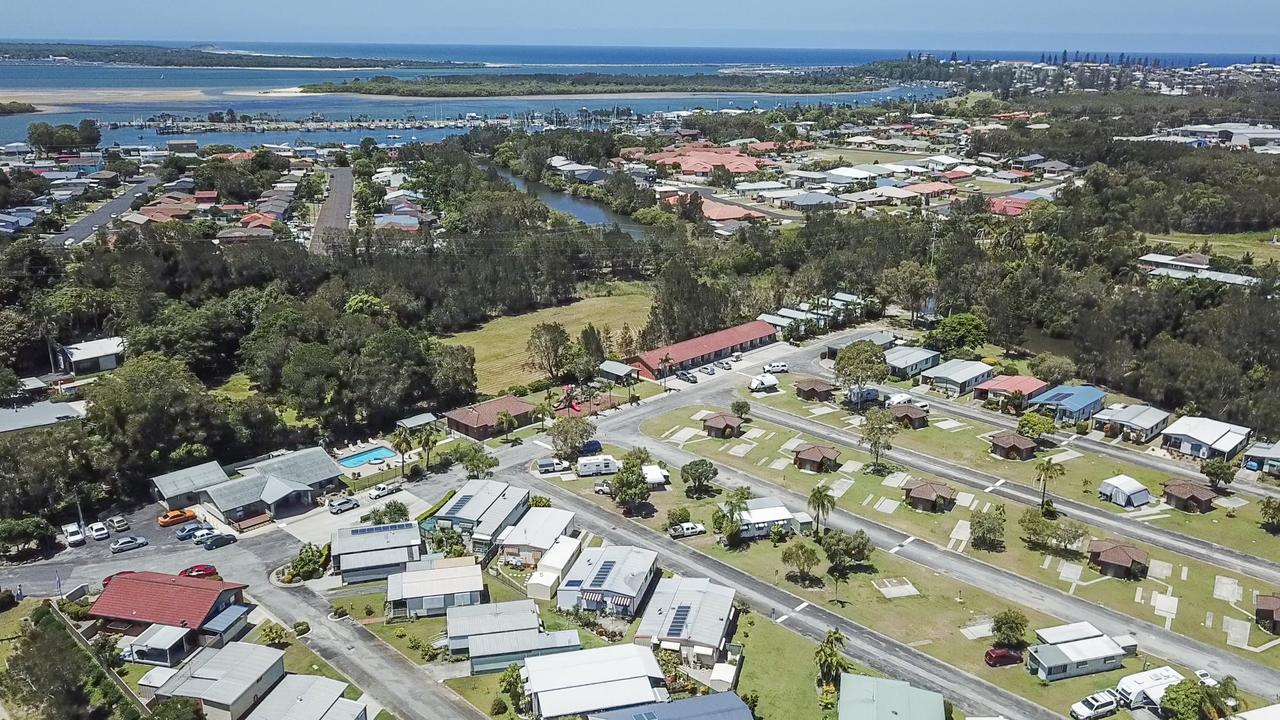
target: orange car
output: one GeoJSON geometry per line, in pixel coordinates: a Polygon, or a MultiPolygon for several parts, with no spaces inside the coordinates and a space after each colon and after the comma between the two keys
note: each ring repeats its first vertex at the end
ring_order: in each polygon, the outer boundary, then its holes
{"type": "Polygon", "coordinates": [[[169,511],[159,516],[158,522],[161,527],[168,527],[180,524],[197,519],[197,515],[194,511],[186,509],[169,511]]]}

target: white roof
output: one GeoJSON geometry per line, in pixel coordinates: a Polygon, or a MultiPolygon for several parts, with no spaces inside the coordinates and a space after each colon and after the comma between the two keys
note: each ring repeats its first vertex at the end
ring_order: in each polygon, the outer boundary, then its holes
{"type": "Polygon", "coordinates": [[[653,687],[655,682],[661,685],[663,674],[651,649],[635,644],[622,644],[592,649],[527,658],[525,662],[527,677],[525,691],[537,697],[539,709],[544,717],[556,717],[659,701],[665,698],[665,693],[653,687]]]}
{"type": "Polygon", "coordinates": [[[658,465],[645,465],[641,468],[647,483],[651,485],[658,485],[665,484],[669,479],[669,473],[658,465]]]}
{"type": "Polygon", "coordinates": [[[784,199],[808,193],[807,191],[799,188],[771,190],[759,193],[760,196],[767,199],[784,199]]]}
{"type": "Polygon", "coordinates": [[[558,575],[573,561],[579,549],[581,543],[580,539],[562,535],[555,540],[550,549],[544,553],[538,565],[539,571],[551,572],[558,575]]]}
{"type": "Polygon", "coordinates": [[[786,189],[786,185],[777,181],[760,181],[756,182],[748,182],[738,183],[734,185],[734,189],[739,192],[764,191],[786,189]]]}
{"type": "Polygon", "coordinates": [[[1246,711],[1233,716],[1232,720],[1280,720],[1280,703],[1246,711]]]}
{"type": "Polygon", "coordinates": [[[1133,404],[1134,405],[1114,404],[1095,414],[1094,419],[1103,422],[1112,422],[1143,429],[1149,429],[1155,427],[1171,414],[1149,405],[1133,404]]]}
{"type": "Polygon", "coordinates": [[[869,172],[852,167],[838,167],[828,171],[831,174],[838,175],[858,180],[876,177],[874,173],[869,172]]]}
{"type": "Polygon", "coordinates": [[[926,348],[905,346],[898,346],[885,351],[885,362],[892,367],[900,367],[905,368],[939,355],[937,352],[926,348]]]}
{"type": "Polygon", "coordinates": [[[116,336],[67,345],[64,348],[72,362],[109,356],[122,353],[126,344],[122,337],[116,336]]]}
{"type": "Polygon", "coordinates": [[[1067,624],[1040,629],[1036,631],[1036,636],[1041,642],[1049,644],[1057,644],[1101,636],[1102,632],[1089,622],[1077,622],[1075,623],[1067,624]]]}
{"type": "Polygon", "coordinates": [[[504,531],[501,541],[504,546],[527,546],[537,548],[545,551],[551,548],[558,538],[564,535],[573,521],[575,514],[568,510],[546,507],[534,507],[529,509],[518,523],[504,531]]]}
{"type": "Polygon", "coordinates": [[[1176,420],[1163,431],[1163,435],[1182,435],[1220,451],[1227,452],[1239,446],[1251,432],[1249,428],[1208,418],[1188,416],[1176,420]]]}
{"type": "Polygon", "coordinates": [[[1070,662],[1084,662],[1106,657],[1124,655],[1124,651],[1112,638],[1105,636],[1099,636],[1061,644],[1055,646],[1070,662]]]}
{"type": "Polygon", "coordinates": [[[1185,679],[1182,675],[1168,665],[1154,669],[1137,673],[1124,677],[1118,682],[1116,687],[1117,691],[1124,692],[1131,697],[1138,692],[1145,691],[1158,686],[1174,683],[1185,679]]]}
{"type": "Polygon", "coordinates": [[[166,649],[172,647],[180,642],[192,631],[188,628],[157,624],[153,624],[136,638],[130,645],[156,649],[166,649]]]}
{"type": "Polygon", "coordinates": [[[918,197],[917,193],[905,189],[892,186],[884,186],[873,189],[874,191],[887,198],[896,199],[910,199],[918,197]]]}
{"type": "Polygon", "coordinates": [[[1130,496],[1149,491],[1141,482],[1129,476],[1122,474],[1103,480],[1100,486],[1109,486],[1120,490],[1130,496]]]}
{"type": "Polygon", "coordinates": [[[451,594],[482,591],[484,587],[482,568],[475,563],[468,565],[438,567],[393,574],[387,578],[387,601],[402,600],[408,598],[431,597],[451,594]]]}
{"type": "Polygon", "coordinates": [[[927,370],[922,373],[926,378],[939,378],[960,384],[967,382],[991,372],[995,369],[984,363],[977,361],[954,359],[927,370]]]}
{"type": "Polygon", "coordinates": [[[747,501],[747,509],[741,513],[740,520],[741,524],[767,523],[792,520],[794,514],[784,506],[781,501],[774,498],[755,498],[747,501]]]}

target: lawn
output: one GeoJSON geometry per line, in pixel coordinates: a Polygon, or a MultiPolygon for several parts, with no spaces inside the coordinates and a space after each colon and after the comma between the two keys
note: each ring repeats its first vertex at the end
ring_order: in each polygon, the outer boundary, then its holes
{"type": "Polygon", "coordinates": [[[139,682],[145,674],[154,668],[154,666],[139,663],[129,662],[124,662],[122,666],[116,671],[117,675],[133,690],[135,694],[139,692],[139,682]]]}
{"type": "Polygon", "coordinates": [[[840,160],[848,165],[890,163],[909,161],[919,161],[924,155],[916,154],[846,148],[822,148],[805,152],[805,157],[811,160],[820,160],[825,161],[840,160]]]}
{"type": "MultiPolygon", "coordinates": [[[[221,386],[209,390],[210,394],[234,400],[243,400],[258,393],[250,377],[244,373],[236,373],[231,376],[221,386]]],[[[275,409],[281,420],[286,426],[294,428],[305,427],[317,427],[317,421],[301,419],[293,408],[282,406],[276,406],[275,409]]]]}
{"type": "Polygon", "coordinates": [[[1254,258],[1256,263],[1261,264],[1273,260],[1280,260],[1280,244],[1272,244],[1279,231],[1259,231],[1255,232],[1212,234],[1197,234],[1178,232],[1166,234],[1152,234],[1147,237],[1153,243],[1167,243],[1178,246],[1178,250],[1187,252],[1197,250],[1206,242],[1210,243],[1214,253],[1238,258],[1249,252],[1254,258]]]}
{"type": "Polygon", "coordinates": [[[397,720],[395,716],[388,711],[383,709],[375,716],[374,720],[397,720]]]}
{"type": "MultiPolygon", "coordinates": [[[[354,701],[362,695],[362,691],[351,683],[348,679],[316,654],[299,639],[290,632],[290,639],[284,650],[284,665],[287,673],[318,675],[346,683],[348,684],[343,696],[354,701]]],[[[259,643],[262,625],[258,625],[243,639],[247,642],[259,643]]]]}
{"type": "Polygon", "coordinates": [[[513,720],[518,717],[508,708],[507,712],[494,716],[490,712],[494,698],[499,695],[499,681],[502,673],[489,673],[481,675],[446,679],[443,683],[482,712],[495,718],[513,720]]]}
{"type": "Polygon", "coordinates": [[[446,620],[444,616],[425,618],[388,624],[384,622],[385,588],[370,593],[333,598],[330,603],[336,608],[344,608],[350,617],[415,664],[424,663],[421,653],[422,649],[428,647],[445,633],[446,620]]]}
{"type": "Polygon", "coordinates": [[[15,607],[0,614],[0,667],[3,667],[13,649],[13,644],[21,635],[23,623],[38,606],[38,601],[34,599],[26,599],[15,607]]]}
{"type": "Polygon", "coordinates": [[[635,333],[646,323],[652,297],[642,285],[622,286],[622,294],[588,297],[567,305],[539,310],[521,315],[496,318],[477,330],[459,333],[445,339],[445,343],[471,346],[474,350],[479,392],[496,393],[513,385],[526,383],[541,377],[538,372],[525,367],[528,357],[525,350],[532,327],[542,323],[562,323],[572,339],[590,322],[601,328],[609,326],[616,334],[626,322],[635,333]]]}

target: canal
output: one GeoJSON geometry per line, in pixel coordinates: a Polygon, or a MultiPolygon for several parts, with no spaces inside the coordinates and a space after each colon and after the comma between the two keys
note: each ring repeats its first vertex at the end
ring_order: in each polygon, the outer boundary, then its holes
{"type": "Polygon", "coordinates": [[[592,200],[571,195],[552,188],[540,182],[526,180],[514,175],[508,169],[493,165],[495,171],[521,191],[531,191],[545,204],[554,210],[570,214],[589,225],[611,227],[616,225],[632,237],[639,239],[643,237],[646,231],[646,226],[635,222],[628,217],[614,212],[606,205],[592,200]]]}

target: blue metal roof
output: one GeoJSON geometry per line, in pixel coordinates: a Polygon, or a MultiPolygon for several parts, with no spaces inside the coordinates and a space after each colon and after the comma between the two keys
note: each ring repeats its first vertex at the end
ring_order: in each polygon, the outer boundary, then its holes
{"type": "Polygon", "coordinates": [[[589,720],[752,720],[751,711],[737,695],[731,692],[722,692],[663,703],[655,703],[606,712],[588,714],[589,720]]]}
{"type": "Polygon", "coordinates": [[[248,607],[243,605],[233,604],[224,609],[212,618],[209,622],[205,623],[202,629],[215,634],[220,634],[228,630],[238,621],[243,617],[248,615],[252,610],[248,607]]]}
{"type": "Polygon", "coordinates": [[[1044,405],[1064,408],[1071,411],[1077,411],[1082,410],[1104,399],[1106,394],[1094,386],[1079,386],[1059,385],[1045,392],[1029,401],[1029,405],[1044,405]]]}

